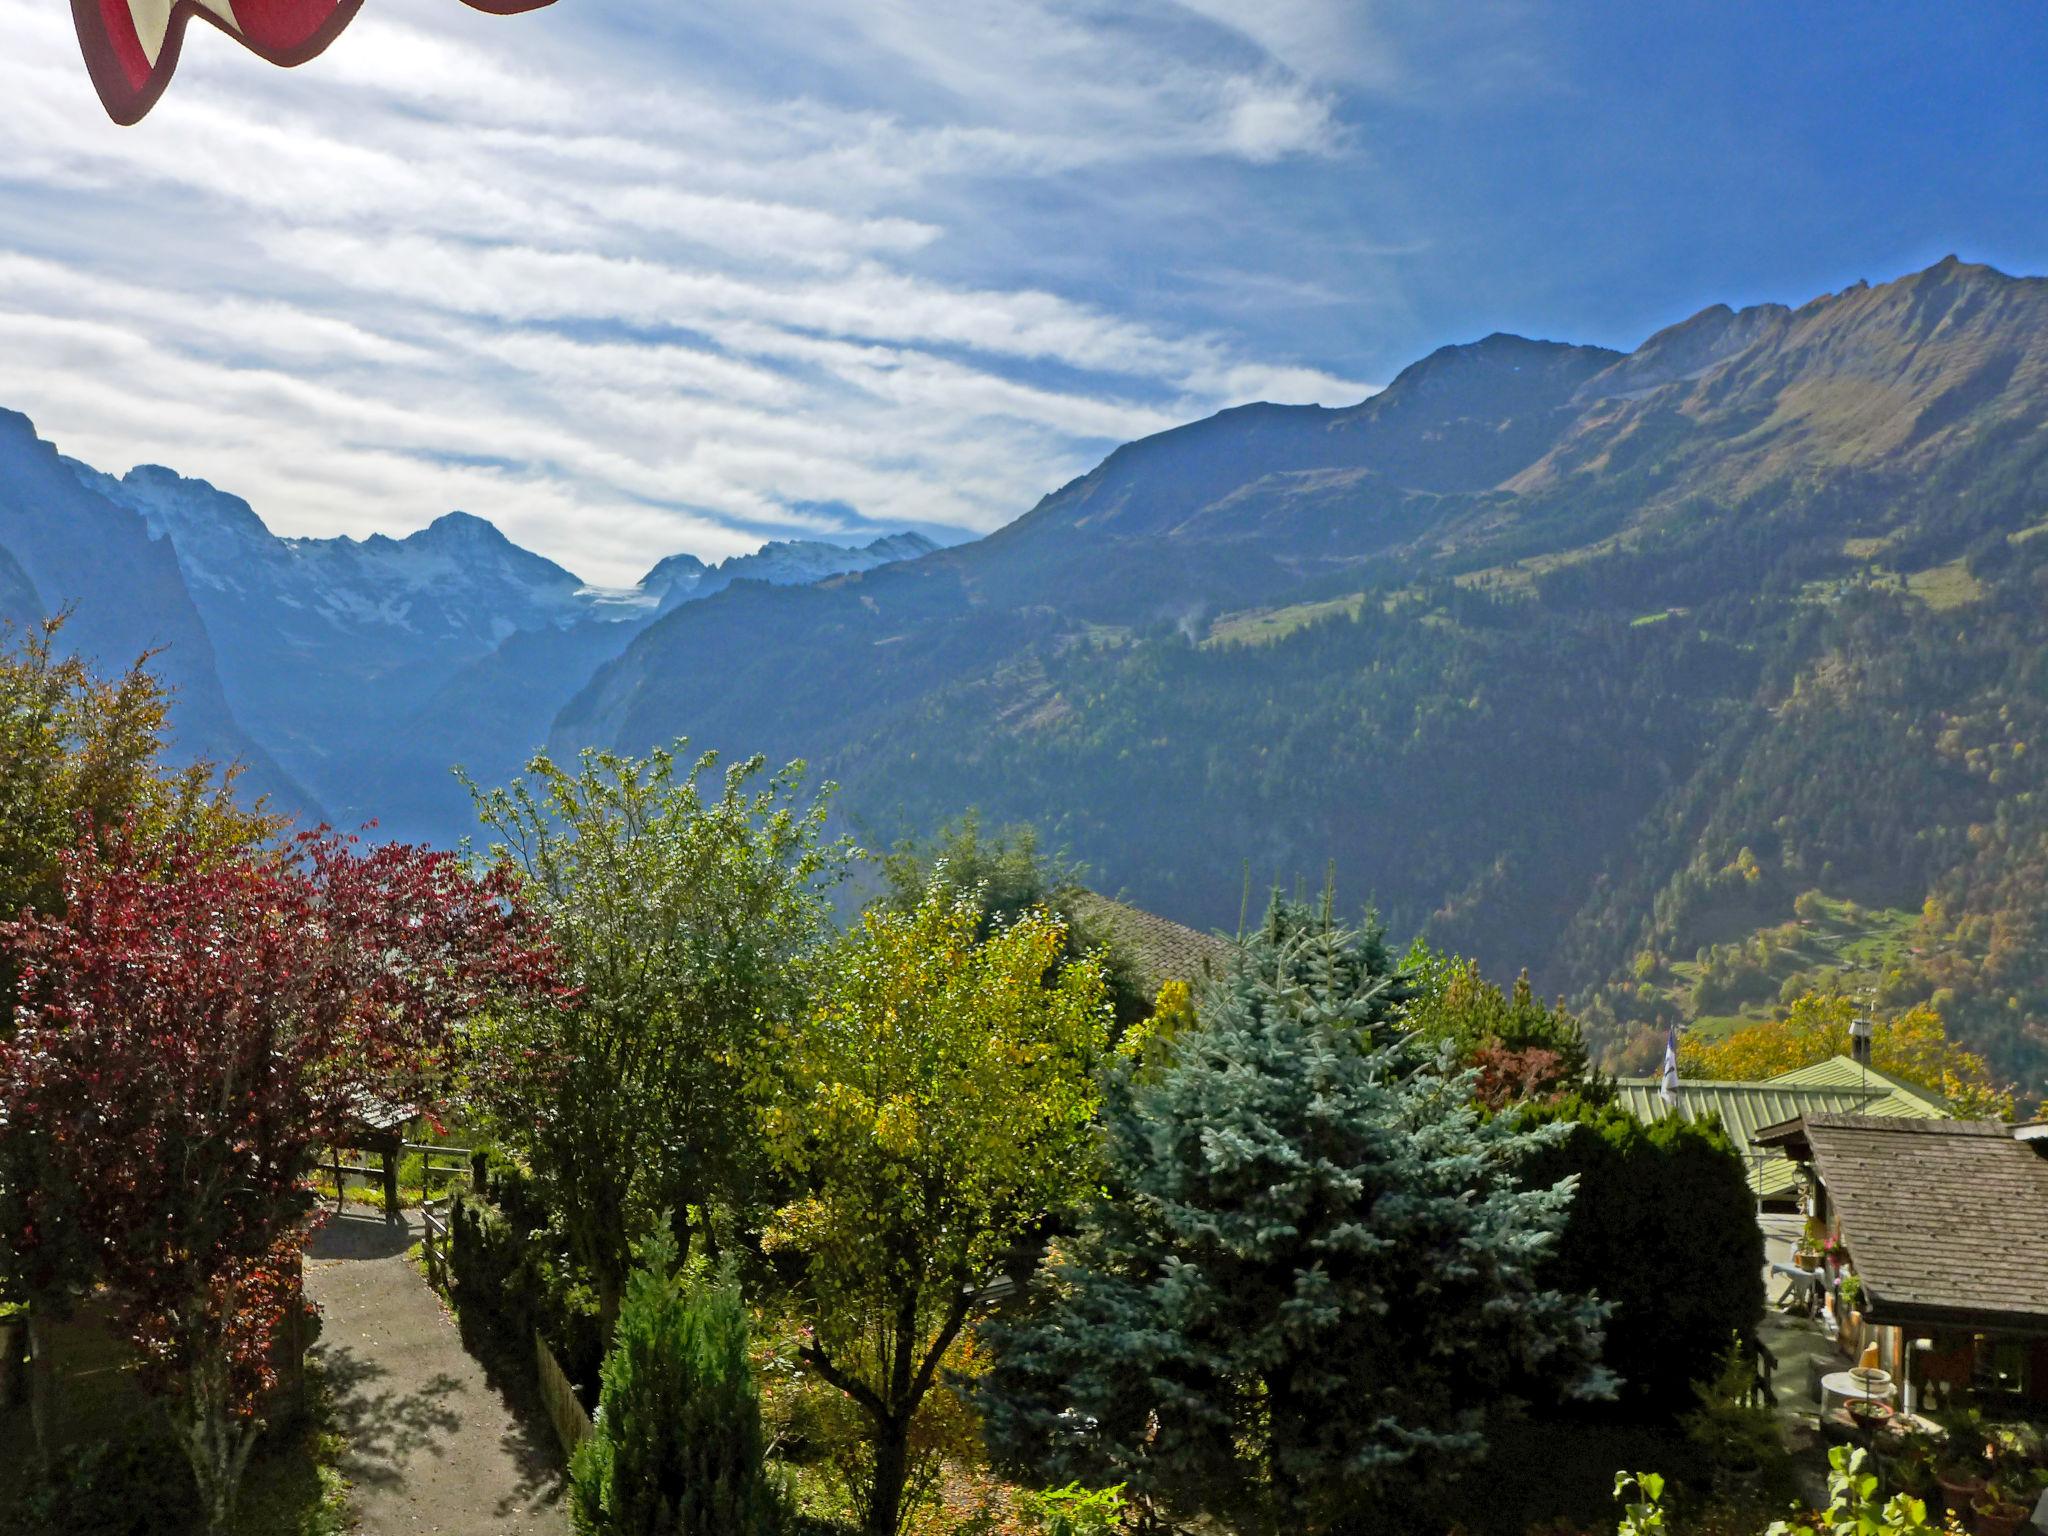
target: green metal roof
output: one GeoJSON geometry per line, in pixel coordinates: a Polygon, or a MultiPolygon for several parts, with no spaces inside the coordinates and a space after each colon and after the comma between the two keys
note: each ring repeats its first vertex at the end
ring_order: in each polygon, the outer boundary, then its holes
{"type": "Polygon", "coordinates": [[[1714,1113],[1748,1165],[1752,1189],[1760,1200],[1791,1198],[1800,1184],[1795,1165],[1778,1150],[1753,1147],[1752,1138],[1761,1130],[1813,1113],[1852,1113],[1893,1118],[1948,1119],[1947,1107],[1925,1090],[1857,1064],[1848,1057],[1839,1056],[1762,1082],[1680,1079],[1675,1110],[1663,1101],[1660,1078],[1623,1078],[1616,1081],[1622,1106],[1647,1123],[1675,1112],[1690,1120],[1714,1113]]]}
{"type": "Polygon", "coordinates": [[[1802,1087],[1817,1086],[1889,1089],[1897,1109],[1868,1109],[1865,1113],[1924,1118],[1950,1118],[1947,1102],[1926,1088],[1858,1063],[1843,1054],[1768,1079],[1771,1085],[1802,1087]]]}

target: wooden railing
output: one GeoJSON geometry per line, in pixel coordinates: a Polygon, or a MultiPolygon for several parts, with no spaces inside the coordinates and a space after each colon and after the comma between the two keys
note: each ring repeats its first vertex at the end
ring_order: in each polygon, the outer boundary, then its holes
{"type": "Polygon", "coordinates": [[[447,1205],[445,1201],[429,1201],[422,1207],[422,1247],[428,1282],[436,1290],[445,1295],[450,1291],[451,1230],[447,1217],[447,1205]]]}

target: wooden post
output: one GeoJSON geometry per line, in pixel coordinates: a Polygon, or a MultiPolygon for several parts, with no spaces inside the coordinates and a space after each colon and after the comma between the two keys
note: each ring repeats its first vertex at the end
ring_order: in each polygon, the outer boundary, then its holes
{"type": "Polygon", "coordinates": [[[26,1316],[30,1362],[29,1396],[32,1430],[38,1461],[43,1470],[49,1470],[53,1446],[54,1368],[49,1355],[49,1344],[40,1308],[31,1304],[26,1316]]]}
{"type": "Polygon", "coordinates": [[[399,1198],[399,1160],[396,1145],[388,1142],[382,1154],[385,1213],[387,1222],[395,1222],[400,1219],[399,1198]]]}

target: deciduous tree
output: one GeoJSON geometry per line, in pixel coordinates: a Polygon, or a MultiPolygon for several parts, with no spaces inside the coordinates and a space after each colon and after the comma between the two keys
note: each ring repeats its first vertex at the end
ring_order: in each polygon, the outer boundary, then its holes
{"type": "Polygon", "coordinates": [[[617,1313],[635,1242],[658,1220],[673,1219],[680,1252],[687,1255],[694,1233],[711,1231],[714,1207],[744,1207],[754,1199],[760,1141],[745,1076],[770,1018],[797,1008],[796,964],[823,935],[826,887],[836,878],[848,850],[822,841],[827,797],[800,804],[801,762],[768,776],[759,757],[727,767],[714,794],[699,784],[718,764],[709,752],[683,771],[675,754],[659,750],[644,760],[587,752],[574,773],[538,755],[523,779],[489,794],[473,788],[484,824],[501,840],[495,852],[546,918],[573,1000],[510,1010],[478,1037],[481,1092],[504,1137],[524,1154],[563,1222],[575,1260],[592,1277],[608,1333],[617,1313]]]}
{"type": "Polygon", "coordinates": [[[1017,1245],[1075,1202],[1088,1177],[1095,1071],[1106,1048],[1108,1009],[1101,969],[1090,959],[1060,962],[1067,938],[1061,922],[1039,908],[978,938],[981,903],[934,886],[911,911],[877,906],[822,969],[815,1004],[774,1038],[781,1088],[766,1117],[770,1147],[804,1195],[777,1214],[770,1247],[794,1266],[796,1300],[810,1331],[801,1359],[860,1406],[871,1428],[872,1473],[856,1492],[868,1536],[896,1536],[904,1516],[914,1423],[976,1301],[1017,1245]]]}
{"type": "Polygon", "coordinates": [[[502,990],[543,984],[546,963],[506,877],[472,880],[451,855],[308,834],[274,857],[219,857],[188,841],[84,843],[62,860],[61,912],[9,924],[4,940],[23,968],[17,1033],[0,1048],[0,1262],[38,1307],[62,1311],[79,1288],[102,1283],[177,1427],[214,1527],[226,1521],[273,1379],[279,1326],[297,1297],[297,1262],[308,1234],[314,1150],[342,1135],[366,1093],[407,1093],[430,1077],[453,1024],[502,990]]]}
{"type": "MultiPolygon", "coordinates": [[[[1859,1012],[1855,1000],[1840,993],[1809,993],[1796,999],[1783,1017],[1744,1027],[1717,1039],[1682,1037],[1679,1056],[1681,1074],[1687,1077],[1755,1082],[1852,1052],[1850,1027],[1859,1012]]],[[[2014,1108],[2012,1088],[1997,1083],[1984,1057],[1949,1040],[1940,1012],[1925,1003],[1876,1022],[1872,1043],[1872,1066],[1945,1097],[1960,1117],[2010,1117],[2014,1108]]]]}

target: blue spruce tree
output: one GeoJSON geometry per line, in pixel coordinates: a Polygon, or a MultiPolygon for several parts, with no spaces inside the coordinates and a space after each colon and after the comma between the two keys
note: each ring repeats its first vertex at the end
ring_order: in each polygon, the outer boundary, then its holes
{"type": "Polygon", "coordinates": [[[1201,998],[1197,1021],[1113,1086],[1107,1110],[1108,1190],[1043,1287],[1038,1311],[988,1330],[997,1358],[981,1392],[991,1446],[1011,1466],[1045,1476],[1118,1483],[1184,1512],[1203,1507],[1254,1529],[1283,1532],[1401,1529],[1441,1480],[1481,1458],[1491,1417],[1535,1395],[1598,1396],[1612,1389],[1598,1358],[1604,1308],[1591,1298],[1544,1289],[1536,1277],[1569,1213],[1573,1182],[1524,1188],[1516,1165],[1564,1131],[1484,1117],[1471,1106],[1471,1077],[1418,1057],[1394,1027],[1404,987],[1377,932],[1347,933],[1322,912],[1277,902],[1232,975],[1201,998]]]}

